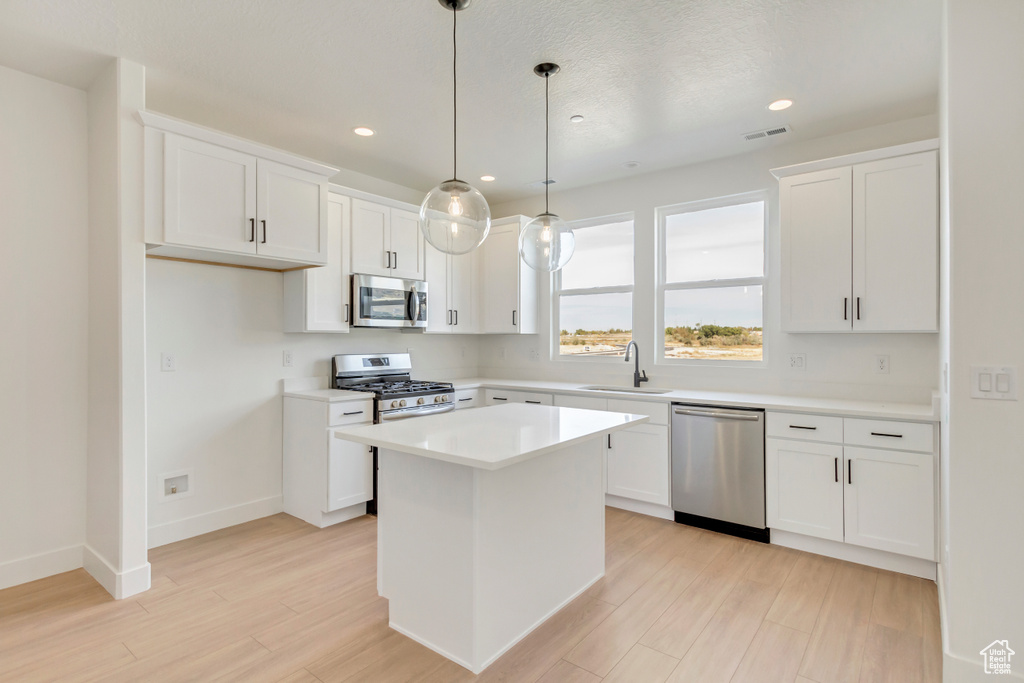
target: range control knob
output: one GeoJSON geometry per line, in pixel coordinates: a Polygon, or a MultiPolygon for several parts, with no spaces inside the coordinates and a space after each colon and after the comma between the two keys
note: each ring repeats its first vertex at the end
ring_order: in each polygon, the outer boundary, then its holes
{"type": "Polygon", "coordinates": [[[391,408],[395,408],[398,407],[398,402],[396,401],[392,401],[390,405],[391,408]]]}
{"type": "Polygon", "coordinates": [[[401,407],[405,407],[407,404],[406,399],[405,401],[404,399],[399,401],[399,406],[401,407]]]}
{"type": "Polygon", "coordinates": [[[440,395],[436,395],[434,398],[434,402],[437,403],[438,403],[442,402],[442,398],[444,398],[440,395]]]}
{"type": "Polygon", "coordinates": [[[439,398],[441,398],[441,402],[447,402],[449,401],[449,397],[447,395],[443,395],[439,398]]]}
{"type": "Polygon", "coordinates": [[[425,399],[421,397],[417,399],[417,404],[420,405],[424,404],[425,403],[425,399]]]}

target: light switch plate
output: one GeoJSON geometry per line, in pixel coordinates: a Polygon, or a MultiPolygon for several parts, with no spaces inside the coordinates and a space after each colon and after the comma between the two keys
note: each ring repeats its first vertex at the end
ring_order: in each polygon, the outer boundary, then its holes
{"type": "Polygon", "coordinates": [[[805,353],[793,353],[788,356],[789,361],[788,366],[790,370],[802,371],[806,370],[807,362],[805,353]]]}
{"type": "Polygon", "coordinates": [[[971,366],[971,398],[1002,400],[1017,400],[1017,390],[1016,367],[1006,366],[971,366]]]}
{"type": "Polygon", "coordinates": [[[169,353],[161,353],[161,372],[176,372],[176,360],[174,355],[169,353]]]}

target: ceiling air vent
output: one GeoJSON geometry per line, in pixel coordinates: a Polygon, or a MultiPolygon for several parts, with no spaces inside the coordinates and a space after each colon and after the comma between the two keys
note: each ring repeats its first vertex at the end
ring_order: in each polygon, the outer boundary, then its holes
{"type": "Polygon", "coordinates": [[[747,133],[743,135],[744,140],[751,141],[766,138],[786,133],[791,131],[791,128],[788,124],[783,126],[747,133]]]}

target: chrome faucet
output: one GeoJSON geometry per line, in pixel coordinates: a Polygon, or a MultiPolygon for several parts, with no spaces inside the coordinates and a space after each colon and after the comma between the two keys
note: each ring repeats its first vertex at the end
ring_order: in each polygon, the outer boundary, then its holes
{"type": "Polygon", "coordinates": [[[645,371],[641,372],[639,368],[639,357],[638,347],[635,341],[631,340],[627,345],[625,357],[625,362],[629,362],[631,358],[631,348],[632,350],[635,363],[634,376],[634,387],[639,388],[641,383],[649,381],[645,371]]]}

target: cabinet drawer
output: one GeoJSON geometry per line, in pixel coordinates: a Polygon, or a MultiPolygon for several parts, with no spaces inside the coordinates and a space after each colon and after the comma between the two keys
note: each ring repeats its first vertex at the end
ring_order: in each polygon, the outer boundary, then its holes
{"type": "Polygon", "coordinates": [[[353,401],[349,402],[335,403],[329,405],[329,426],[333,427],[364,422],[372,422],[373,418],[373,406],[372,401],[353,401]]]}
{"type": "Polygon", "coordinates": [[[617,399],[608,399],[608,410],[614,412],[648,415],[651,419],[649,424],[668,425],[669,407],[667,403],[659,403],[640,401],[617,399]]]}
{"type": "Polygon", "coordinates": [[[766,412],[766,436],[790,439],[836,443],[843,443],[843,418],[839,417],[776,412],[766,412]]]}
{"type": "Polygon", "coordinates": [[[549,394],[530,392],[499,390],[497,389],[488,389],[486,393],[488,405],[493,405],[512,402],[536,404],[549,406],[553,404],[553,396],[549,394]]]}
{"type": "Polygon", "coordinates": [[[463,390],[456,390],[454,394],[455,410],[476,407],[483,405],[482,396],[482,391],[478,389],[467,389],[463,390]]]}
{"type": "Polygon", "coordinates": [[[568,395],[555,395],[554,400],[554,405],[560,407],[596,410],[608,410],[608,403],[607,399],[584,396],[568,395]]]}
{"type": "Polygon", "coordinates": [[[934,425],[927,423],[916,423],[846,418],[844,422],[845,444],[897,450],[930,453],[934,453],[934,425]]]}

